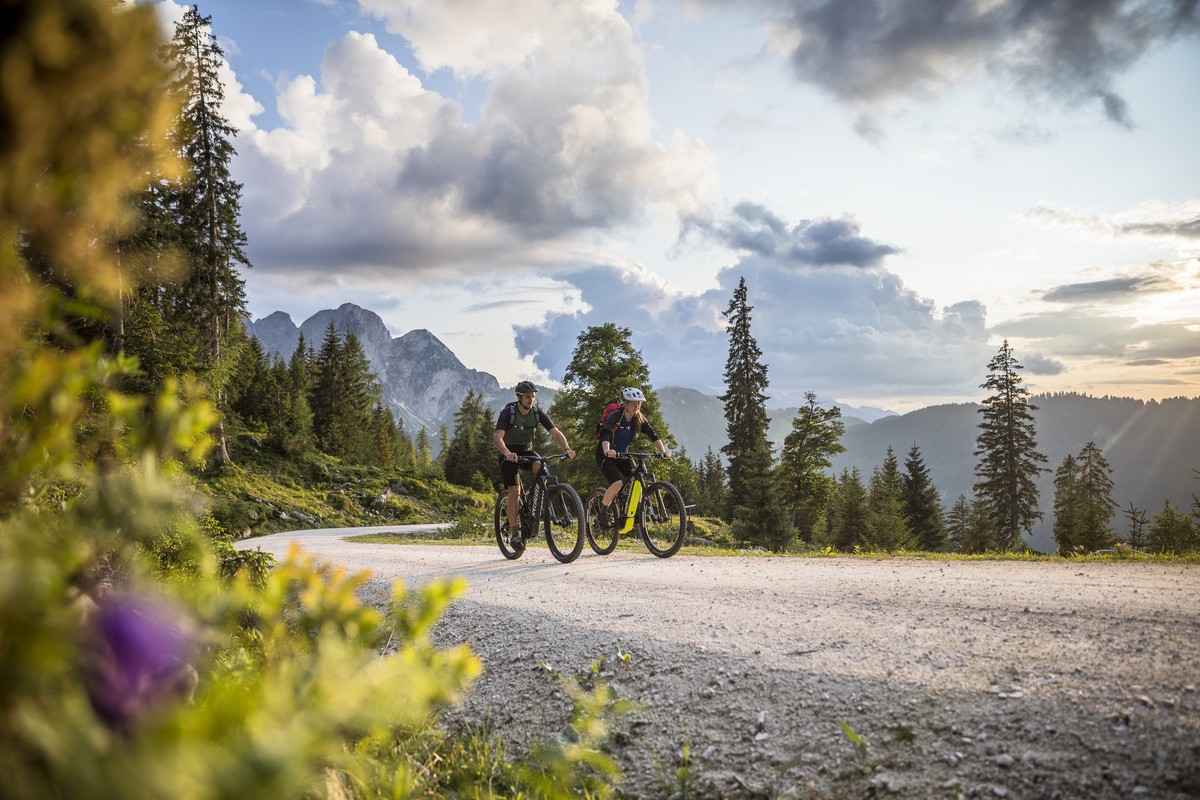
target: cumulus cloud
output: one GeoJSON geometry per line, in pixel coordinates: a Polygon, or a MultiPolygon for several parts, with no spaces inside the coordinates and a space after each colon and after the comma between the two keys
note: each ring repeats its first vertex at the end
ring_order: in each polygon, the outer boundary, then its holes
{"type": "Polygon", "coordinates": [[[771,404],[798,404],[809,389],[831,396],[852,396],[878,390],[944,394],[947,386],[970,393],[990,353],[984,308],[974,300],[939,309],[932,301],[906,288],[898,276],[878,266],[880,245],[861,235],[855,225],[830,225],[837,235],[822,233],[824,225],[805,222],[790,225],[760,206],[742,204],[730,218],[708,226],[707,231],[740,252],[738,260],[718,272],[718,288],[698,294],[677,293],[641,269],[599,264],[561,277],[579,288],[586,311],[550,315],[540,324],[515,328],[518,351],[550,374],[562,374],[580,330],[609,322],[631,328],[633,344],[643,352],[656,385],[678,384],[717,393],[728,349],[723,316],[739,279],[745,277],[752,307],[752,328],[769,368],[771,404]],[[796,243],[839,242],[839,247],[805,249],[796,243]]]}
{"type": "Polygon", "coordinates": [[[692,221],[692,226],[732,249],[770,258],[782,264],[797,266],[820,266],[843,265],[863,267],[877,267],[884,257],[900,252],[898,248],[862,236],[858,222],[851,215],[836,219],[826,217],[789,224],[761,204],[741,201],[727,218],[717,223],[692,221]]]}
{"type": "Polygon", "coordinates": [[[642,223],[649,213],[693,217],[707,204],[717,182],[711,152],[699,141],[657,131],[648,110],[648,85],[630,27],[610,3],[504,3],[485,0],[451,3],[362,0],[362,8],[385,19],[389,29],[405,37],[425,70],[448,69],[461,76],[482,76],[490,87],[478,121],[465,122],[461,106],[426,87],[370,34],[350,33],[327,48],[318,77],[298,76],[279,88],[278,107],[283,124],[274,130],[248,130],[238,143],[246,225],[256,230],[250,256],[259,270],[337,270],[366,277],[417,273],[480,272],[513,265],[526,267],[551,264],[588,232],[642,223]]]}
{"type": "Polygon", "coordinates": [[[1033,3],[1015,0],[761,0],[775,12],[768,35],[774,47],[786,57],[796,79],[819,88],[862,112],[859,129],[874,130],[873,113],[897,99],[936,95],[965,80],[982,75],[995,78],[1025,94],[1050,99],[1073,107],[1092,101],[1115,124],[1132,128],[1133,119],[1127,103],[1115,89],[1116,77],[1155,45],[1200,32],[1200,13],[1194,0],[1067,0],[1033,3]]]}

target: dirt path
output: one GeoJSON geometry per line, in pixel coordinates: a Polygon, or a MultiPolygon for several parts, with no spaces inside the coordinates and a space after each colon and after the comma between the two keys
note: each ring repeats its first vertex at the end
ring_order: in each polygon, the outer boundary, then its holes
{"type": "Polygon", "coordinates": [[[340,541],[346,531],[315,531],[258,538],[244,544],[283,554],[292,539],[332,562],[374,571],[370,600],[381,602],[393,578],[416,586],[437,575],[464,575],[471,588],[438,627],[442,643],[470,642],[486,668],[464,707],[468,720],[487,718],[515,749],[563,730],[570,704],[537,663],[580,675],[598,658],[607,657],[618,694],[644,705],[613,752],[625,770],[629,796],[663,796],[657,766],[673,768],[686,741],[699,797],[823,797],[1195,798],[1200,790],[1200,566],[1117,563],[935,562],[895,559],[700,558],[683,554],[664,561],[636,551],[600,557],[587,552],[573,565],[559,565],[542,546],[509,563],[492,547],[368,545],[340,541]],[[847,737],[839,719],[867,741],[864,756],[847,737]],[[610,658],[618,651],[630,654],[628,665],[610,658]]]}

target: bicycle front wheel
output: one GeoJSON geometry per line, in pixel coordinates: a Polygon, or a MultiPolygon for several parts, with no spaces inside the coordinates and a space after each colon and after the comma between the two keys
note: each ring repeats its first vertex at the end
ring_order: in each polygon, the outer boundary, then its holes
{"type": "Polygon", "coordinates": [[[589,495],[586,506],[587,539],[592,550],[599,555],[606,555],[614,551],[618,542],[618,532],[615,526],[604,527],[600,525],[599,512],[603,505],[604,488],[596,488],[589,495]]]}
{"type": "Polygon", "coordinates": [[[687,523],[687,514],[680,492],[671,484],[665,481],[655,481],[647,486],[640,513],[641,531],[643,540],[650,552],[661,558],[666,558],[675,554],[683,544],[686,535],[687,523]]]}
{"type": "Polygon", "coordinates": [[[547,488],[547,506],[543,522],[546,539],[552,555],[561,563],[569,563],[575,560],[582,551],[584,539],[584,512],[581,500],[574,488],[566,484],[557,484],[547,488]]]}
{"type": "Polygon", "coordinates": [[[524,551],[523,543],[519,546],[513,546],[511,537],[514,532],[510,532],[505,528],[508,524],[507,509],[507,492],[501,491],[496,501],[494,513],[494,525],[495,537],[500,551],[506,559],[513,560],[520,558],[524,551]]]}

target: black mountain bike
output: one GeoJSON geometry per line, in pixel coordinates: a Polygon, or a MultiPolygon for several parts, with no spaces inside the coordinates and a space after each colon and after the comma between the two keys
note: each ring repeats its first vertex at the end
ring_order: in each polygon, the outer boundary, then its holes
{"type": "Polygon", "coordinates": [[[495,504],[494,523],[496,540],[502,554],[510,560],[519,558],[525,552],[526,543],[536,538],[539,525],[543,526],[547,543],[552,554],[559,562],[570,563],[580,555],[583,547],[585,526],[581,499],[574,488],[551,475],[548,462],[566,458],[564,454],[549,456],[518,456],[518,463],[541,462],[542,468],[528,480],[524,480],[518,471],[519,495],[518,530],[509,530],[507,511],[507,492],[502,489],[495,504]]]}
{"type": "Polygon", "coordinates": [[[603,503],[604,488],[597,488],[590,493],[586,503],[587,535],[589,544],[596,553],[603,555],[613,552],[621,535],[638,534],[651,553],[664,559],[675,554],[683,544],[686,534],[688,514],[681,495],[677,488],[669,482],[656,479],[646,465],[646,458],[665,458],[659,453],[629,453],[616,456],[633,462],[633,471],[614,499],[609,510],[610,526],[600,526],[599,513],[603,503]]]}

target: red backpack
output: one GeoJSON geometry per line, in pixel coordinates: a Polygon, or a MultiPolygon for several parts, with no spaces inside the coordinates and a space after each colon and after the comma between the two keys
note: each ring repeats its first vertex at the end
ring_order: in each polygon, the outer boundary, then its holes
{"type": "Polygon", "coordinates": [[[602,434],[605,421],[612,412],[621,408],[621,404],[616,402],[608,404],[600,418],[600,420],[596,427],[596,439],[599,440],[602,434]]]}

